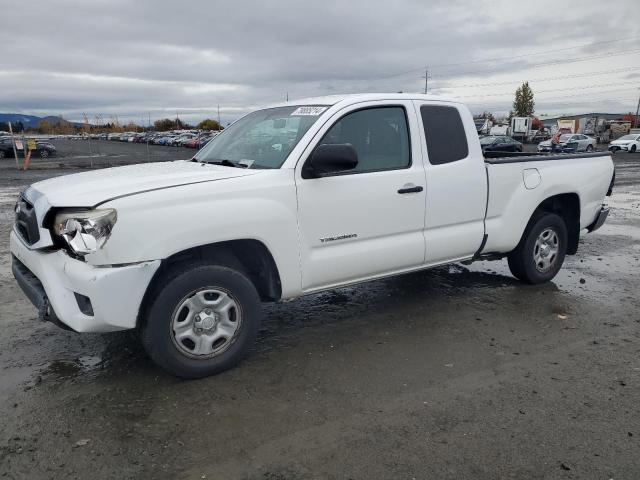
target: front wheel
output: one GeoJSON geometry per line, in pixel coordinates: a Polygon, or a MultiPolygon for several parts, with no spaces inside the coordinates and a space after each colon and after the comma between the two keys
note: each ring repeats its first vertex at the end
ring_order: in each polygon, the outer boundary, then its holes
{"type": "Polygon", "coordinates": [[[508,262],[510,270],[515,277],[526,283],[536,284],[548,281],[555,277],[563,263],[567,247],[567,229],[564,221],[560,216],[550,213],[539,213],[529,223],[518,246],[508,256],[508,262]]]}
{"type": "Polygon", "coordinates": [[[241,272],[220,265],[196,265],[192,264],[173,270],[153,293],[152,303],[147,310],[141,333],[142,343],[149,356],[166,371],[181,378],[199,378],[219,373],[236,365],[245,355],[255,338],[261,315],[260,298],[252,282],[241,272]]]}
{"type": "Polygon", "coordinates": [[[630,150],[631,153],[635,153],[637,148],[636,147],[635,143],[634,146],[633,144],[630,150]]]}

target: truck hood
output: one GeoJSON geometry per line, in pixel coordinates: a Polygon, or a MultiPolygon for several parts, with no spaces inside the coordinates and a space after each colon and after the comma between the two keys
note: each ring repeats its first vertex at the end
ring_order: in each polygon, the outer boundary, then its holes
{"type": "Polygon", "coordinates": [[[91,207],[112,199],[150,191],[197,183],[214,181],[257,174],[262,170],[252,170],[181,160],[178,161],[150,163],[111,168],[62,176],[35,183],[32,188],[45,195],[50,206],[65,207],[91,207]]]}

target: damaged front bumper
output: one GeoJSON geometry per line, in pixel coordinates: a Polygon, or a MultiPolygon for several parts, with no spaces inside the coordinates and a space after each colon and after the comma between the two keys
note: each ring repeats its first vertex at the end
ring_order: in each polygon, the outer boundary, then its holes
{"type": "Polygon", "coordinates": [[[94,266],[70,257],[65,251],[30,250],[16,233],[12,231],[10,238],[10,248],[13,258],[12,271],[20,287],[33,304],[38,308],[40,319],[58,324],[62,324],[78,332],[105,332],[135,328],[142,299],[153,276],[160,265],[160,260],[156,260],[121,266],[94,266]]]}

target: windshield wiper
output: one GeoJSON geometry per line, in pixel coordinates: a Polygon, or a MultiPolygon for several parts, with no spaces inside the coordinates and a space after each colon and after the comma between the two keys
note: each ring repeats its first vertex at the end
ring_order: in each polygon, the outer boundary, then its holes
{"type": "Polygon", "coordinates": [[[239,168],[247,168],[247,165],[242,163],[234,162],[230,160],[226,159],[203,160],[197,160],[201,162],[212,164],[225,166],[239,168]]]}

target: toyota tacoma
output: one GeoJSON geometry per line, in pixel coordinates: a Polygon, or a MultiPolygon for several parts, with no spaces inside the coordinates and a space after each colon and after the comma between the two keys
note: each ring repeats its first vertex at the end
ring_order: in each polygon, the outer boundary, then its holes
{"type": "Polygon", "coordinates": [[[470,111],[456,100],[420,94],[362,94],[307,99],[257,110],[234,122],[190,160],[141,164],[68,175],[35,183],[20,194],[10,243],[13,273],[23,291],[38,309],[40,318],[79,332],[103,332],[138,328],[143,346],[153,360],[170,373],[187,379],[210,375],[234,366],[248,350],[258,330],[262,302],[275,302],[338,287],[455,262],[507,258],[511,273],[523,282],[534,284],[551,280],[561,268],[565,256],[577,253],[580,233],[600,228],[609,213],[604,201],[613,186],[614,166],[609,153],[541,155],[517,154],[485,159],[470,111]]]}

